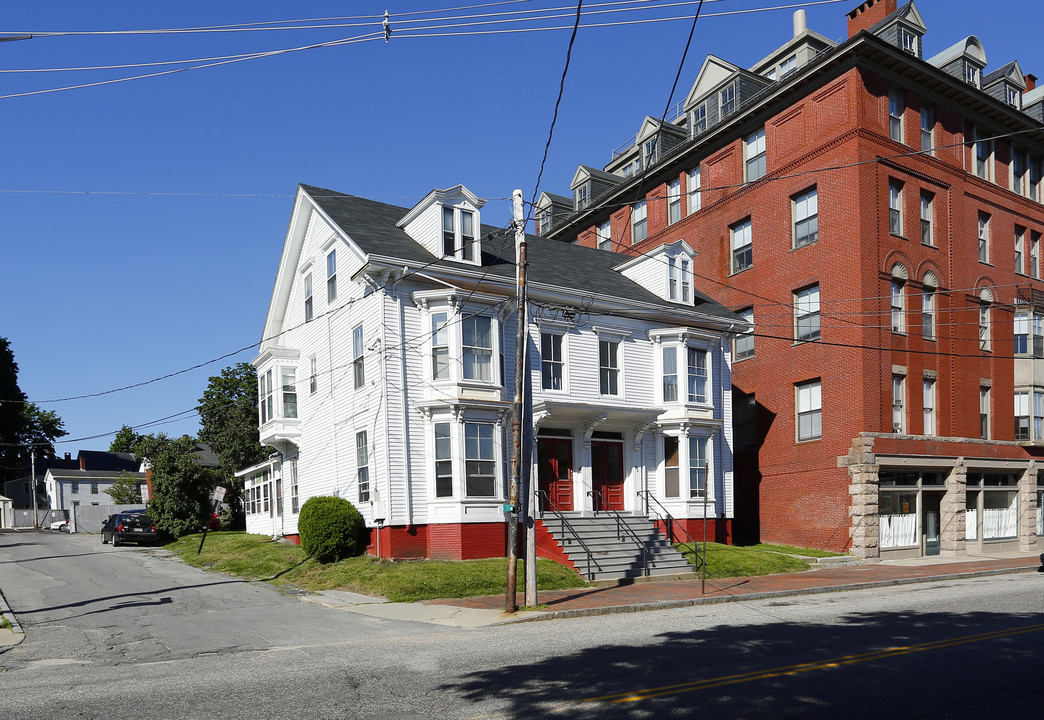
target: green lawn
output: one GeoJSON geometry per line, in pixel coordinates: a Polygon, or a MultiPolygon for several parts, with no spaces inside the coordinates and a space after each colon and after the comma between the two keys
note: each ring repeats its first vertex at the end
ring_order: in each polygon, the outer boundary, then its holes
{"type": "MultiPolygon", "coordinates": [[[[267,537],[239,532],[208,533],[201,555],[196,554],[200,541],[200,534],[186,536],[166,546],[190,565],[249,579],[267,581],[277,585],[313,591],[339,589],[385,597],[394,602],[412,602],[429,599],[503,594],[506,586],[506,567],[504,558],[455,562],[433,561],[391,561],[362,556],[324,565],[308,558],[300,546],[277,542],[267,537]]],[[[835,554],[803,548],[769,545],[745,547],[708,543],[708,578],[741,577],[808,570],[808,564],[792,555],[821,556],[835,554]]],[[[571,570],[551,561],[538,559],[538,588],[543,591],[583,587],[588,584],[571,570]]],[[[692,561],[691,543],[678,546],[692,561]]],[[[521,562],[518,575],[520,589],[525,579],[521,562]]]]}

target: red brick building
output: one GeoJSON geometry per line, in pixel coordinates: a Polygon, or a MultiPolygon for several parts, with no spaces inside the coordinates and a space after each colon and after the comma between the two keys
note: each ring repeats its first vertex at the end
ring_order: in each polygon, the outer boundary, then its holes
{"type": "Polygon", "coordinates": [[[845,550],[866,558],[1034,549],[1041,529],[1042,486],[1035,459],[1044,451],[1044,291],[1040,262],[1044,215],[1044,93],[1011,57],[989,66],[981,43],[972,35],[927,59],[921,50],[927,27],[913,2],[898,7],[896,0],[868,0],[848,13],[849,38],[840,45],[805,27],[803,10],[795,14],[793,38],[748,70],[708,56],[678,116],[664,122],[646,117],[637,136],[601,169],[581,165],[572,183],[573,198],[545,193],[538,204],[537,229],[548,237],[640,255],[681,240],[694,250],[693,285],[754,322],[755,332],[733,341],[733,378],[736,473],[735,537],[845,550]]]}

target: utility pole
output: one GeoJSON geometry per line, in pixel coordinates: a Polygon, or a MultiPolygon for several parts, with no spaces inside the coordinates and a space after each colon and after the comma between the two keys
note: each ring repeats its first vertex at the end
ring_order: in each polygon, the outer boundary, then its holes
{"type": "Polygon", "coordinates": [[[524,360],[527,334],[526,311],[526,279],[527,251],[523,210],[523,196],[520,188],[513,191],[513,219],[515,230],[516,252],[516,287],[517,295],[515,365],[513,415],[512,423],[513,449],[508,503],[505,507],[505,515],[508,526],[507,555],[507,583],[505,603],[505,611],[513,614],[517,609],[517,570],[518,526],[520,499],[520,474],[523,445],[522,441],[524,360]]]}
{"type": "Polygon", "coordinates": [[[37,496],[37,492],[35,476],[35,446],[31,450],[31,492],[33,507],[34,525],[34,529],[38,529],[38,519],[37,496]]]}

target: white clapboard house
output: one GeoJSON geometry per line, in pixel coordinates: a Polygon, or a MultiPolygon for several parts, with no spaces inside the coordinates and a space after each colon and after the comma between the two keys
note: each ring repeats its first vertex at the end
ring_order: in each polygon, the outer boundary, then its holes
{"type": "MultiPolygon", "coordinates": [[[[310,496],[331,495],[347,499],[360,510],[370,531],[370,552],[383,557],[458,559],[504,556],[506,548],[505,506],[509,481],[515,340],[515,251],[513,229],[481,224],[483,202],[462,186],[433,191],[413,208],[402,208],[302,184],[298,190],[279,263],[258,358],[260,439],[274,451],[268,461],[244,470],[248,532],[297,538],[299,509],[310,496]]],[[[529,236],[527,390],[533,410],[525,422],[539,515],[537,544],[540,554],[572,565],[588,576],[630,575],[665,538],[702,537],[705,518],[710,539],[728,539],[733,515],[730,338],[750,328],[741,318],[693,289],[694,252],[682,241],[637,258],[529,236]],[[591,523],[608,520],[617,527],[612,543],[591,523]],[[630,558],[609,561],[608,544],[622,546],[630,558]]]]}

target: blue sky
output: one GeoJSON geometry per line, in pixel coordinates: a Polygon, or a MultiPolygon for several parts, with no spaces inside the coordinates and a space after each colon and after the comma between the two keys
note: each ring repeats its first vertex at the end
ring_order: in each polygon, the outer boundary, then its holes
{"type": "MultiPolygon", "coordinates": [[[[65,32],[102,33],[48,36],[0,44],[0,219],[0,335],[10,339],[27,397],[62,416],[69,434],[58,452],[105,448],[123,423],[147,432],[197,433],[194,414],[154,425],[146,424],[192,410],[211,376],[234,362],[252,360],[259,340],[296,186],[302,182],[410,207],[430,190],[461,183],[488,200],[482,221],[507,225],[513,188],[532,198],[563,69],[575,4],[551,1],[432,0],[144,3],[49,0],[37,3],[7,3],[0,19],[0,34],[65,32]],[[9,72],[59,68],[89,68],[222,57],[279,50],[362,37],[353,42],[147,78],[44,93],[40,91],[190,67],[203,63],[54,72],[9,72]],[[276,30],[116,35],[120,31],[259,24],[276,30]],[[557,26],[560,30],[495,33],[507,13],[550,18],[513,23],[513,29],[557,26]],[[375,39],[385,8],[391,12],[392,40],[375,39]],[[350,16],[358,19],[287,22],[350,16]]],[[[540,189],[566,194],[578,163],[600,166],[637,131],[644,116],[663,113],[696,8],[695,2],[587,2],[583,16],[540,189]]],[[[1019,28],[1044,28],[1044,2],[993,0],[989,13],[972,0],[922,0],[917,3],[928,29],[923,48],[927,58],[972,33],[984,43],[991,70],[1017,58],[1025,72],[1044,76],[1044,48],[1019,28]]],[[[707,53],[749,67],[791,38],[795,0],[706,0],[672,104],[684,99],[707,53]],[[781,9],[718,16],[770,6],[781,9]]],[[[809,28],[840,42],[846,35],[845,14],[858,0],[806,4],[809,28]]]]}

